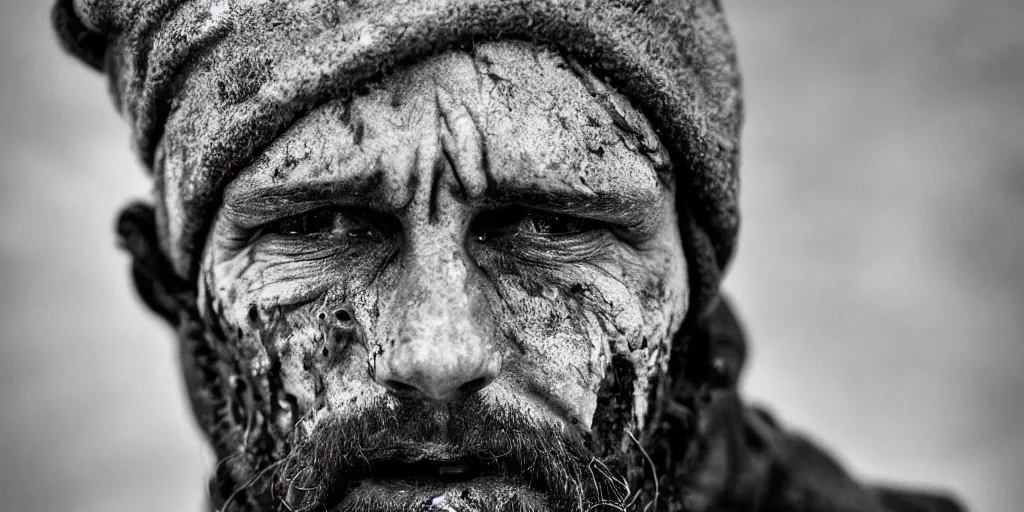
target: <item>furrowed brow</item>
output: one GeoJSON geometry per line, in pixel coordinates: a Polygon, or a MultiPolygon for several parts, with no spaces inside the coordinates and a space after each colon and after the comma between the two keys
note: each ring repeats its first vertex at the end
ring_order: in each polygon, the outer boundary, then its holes
{"type": "Polygon", "coordinates": [[[219,214],[224,219],[239,225],[252,227],[322,207],[334,205],[382,209],[386,201],[379,173],[369,175],[327,176],[323,178],[275,184],[239,184],[229,189],[225,194],[223,205],[219,214]]]}
{"type": "Polygon", "coordinates": [[[660,187],[652,190],[595,191],[583,188],[553,188],[508,186],[493,188],[486,193],[486,201],[496,207],[515,205],[547,211],[582,216],[626,226],[638,225],[652,220],[660,214],[663,200],[660,187]]]}

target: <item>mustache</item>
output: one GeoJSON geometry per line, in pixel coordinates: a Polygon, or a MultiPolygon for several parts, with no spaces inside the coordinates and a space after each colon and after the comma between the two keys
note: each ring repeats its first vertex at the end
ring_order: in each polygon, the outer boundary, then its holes
{"type": "Polygon", "coordinates": [[[295,512],[333,510],[341,506],[354,487],[364,480],[411,477],[439,479],[487,476],[500,477],[525,485],[544,498],[540,507],[526,495],[502,506],[500,510],[628,510],[639,494],[631,494],[623,459],[598,457],[592,448],[589,435],[555,425],[542,424],[509,407],[486,404],[477,396],[455,403],[441,404],[421,402],[374,402],[355,415],[327,419],[272,466],[268,492],[278,510],[295,512]]]}

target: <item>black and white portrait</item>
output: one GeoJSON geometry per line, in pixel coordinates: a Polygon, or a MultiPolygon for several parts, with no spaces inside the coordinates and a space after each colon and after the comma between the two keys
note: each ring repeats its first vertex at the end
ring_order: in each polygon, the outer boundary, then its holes
{"type": "Polygon", "coordinates": [[[18,0],[0,6],[3,176],[1,509],[22,511],[373,512],[1014,512],[1024,498],[1024,372],[1024,135],[1024,5],[1008,0],[881,3],[712,0],[18,0]]]}

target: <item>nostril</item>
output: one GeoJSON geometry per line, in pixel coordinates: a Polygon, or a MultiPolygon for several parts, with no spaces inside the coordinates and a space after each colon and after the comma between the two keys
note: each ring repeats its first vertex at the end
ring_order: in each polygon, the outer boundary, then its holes
{"type": "Polygon", "coordinates": [[[460,394],[467,395],[471,395],[484,388],[490,380],[485,377],[479,377],[461,385],[458,389],[460,394]]]}

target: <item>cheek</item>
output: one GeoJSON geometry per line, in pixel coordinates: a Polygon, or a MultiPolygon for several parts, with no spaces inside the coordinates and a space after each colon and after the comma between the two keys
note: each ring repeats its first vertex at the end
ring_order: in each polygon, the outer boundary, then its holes
{"type": "Polygon", "coordinates": [[[247,249],[217,263],[213,257],[204,267],[203,278],[217,313],[226,331],[237,333],[237,342],[232,351],[244,370],[248,369],[258,385],[276,386],[284,397],[295,404],[295,421],[309,432],[332,411],[356,410],[383,396],[383,389],[374,385],[367,371],[367,339],[378,319],[376,294],[368,294],[368,280],[359,278],[374,274],[362,260],[346,258],[351,264],[343,268],[336,258],[309,259],[279,258],[274,255],[247,249]]]}
{"type": "Polygon", "coordinates": [[[649,410],[649,399],[657,378],[667,373],[675,335],[681,326],[689,307],[689,287],[686,262],[675,221],[664,231],[657,249],[653,250],[646,261],[629,274],[628,282],[642,313],[642,323],[639,330],[640,338],[623,347],[630,355],[629,359],[635,370],[638,384],[634,390],[634,413],[638,429],[644,428],[649,410]]]}
{"type": "Polygon", "coordinates": [[[633,378],[631,383],[632,425],[642,427],[647,411],[647,399],[656,376],[666,370],[672,337],[685,311],[685,278],[674,258],[661,257],[643,261],[627,258],[574,266],[562,269],[523,270],[498,277],[496,286],[504,308],[496,318],[514,349],[506,359],[511,362],[508,376],[530,395],[542,399],[546,407],[588,430],[595,422],[601,391],[613,377],[608,371],[614,359],[628,365],[633,378]]]}
{"type": "Polygon", "coordinates": [[[526,400],[539,416],[544,417],[552,413],[571,424],[581,425],[588,430],[596,403],[596,393],[608,355],[603,330],[596,316],[571,298],[565,296],[565,287],[547,281],[535,287],[524,286],[521,279],[502,278],[495,283],[502,296],[501,303],[505,306],[495,318],[500,330],[508,341],[501,378],[505,381],[510,400],[526,400]]]}

